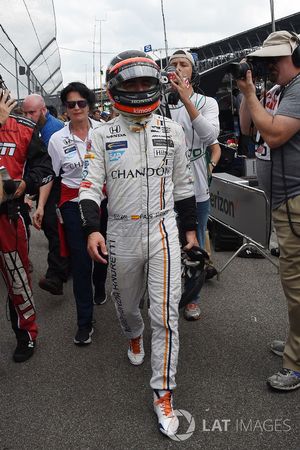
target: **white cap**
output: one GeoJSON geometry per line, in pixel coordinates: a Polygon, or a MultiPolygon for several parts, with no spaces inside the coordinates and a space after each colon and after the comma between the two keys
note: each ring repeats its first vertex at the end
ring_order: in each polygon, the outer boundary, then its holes
{"type": "Polygon", "coordinates": [[[246,56],[263,57],[276,57],[292,55],[296,47],[300,44],[300,40],[297,34],[283,30],[271,33],[263,43],[262,48],[246,56]]]}
{"type": "Polygon", "coordinates": [[[184,58],[188,60],[192,65],[193,66],[195,66],[195,62],[193,57],[191,53],[184,50],[177,50],[174,54],[170,56],[169,63],[170,65],[174,59],[179,58],[184,58]]]}

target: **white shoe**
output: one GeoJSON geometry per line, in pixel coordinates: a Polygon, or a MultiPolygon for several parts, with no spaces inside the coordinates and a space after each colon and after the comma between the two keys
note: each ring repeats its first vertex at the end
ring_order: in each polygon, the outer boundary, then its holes
{"type": "Polygon", "coordinates": [[[159,430],[164,434],[168,436],[174,436],[177,432],[179,426],[179,422],[177,417],[174,412],[173,408],[172,395],[172,391],[160,391],[154,390],[154,410],[158,418],[159,430]]]}
{"type": "Polygon", "coordinates": [[[143,363],[145,355],[143,343],[143,337],[142,335],[138,337],[130,340],[129,342],[128,355],[129,361],[134,365],[140,365],[143,363]]]}

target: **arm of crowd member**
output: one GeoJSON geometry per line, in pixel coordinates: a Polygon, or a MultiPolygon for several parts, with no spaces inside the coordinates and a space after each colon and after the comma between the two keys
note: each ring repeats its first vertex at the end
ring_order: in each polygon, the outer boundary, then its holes
{"type": "Polygon", "coordinates": [[[211,172],[212,172],[218,163],[220,159],[221,155],[221,148],[218,142],[214,142],[214,143],[210,145],[211,156],[210,161],[210,168],[211,172]]]}
{"type": "Polygon", "coordinates": [[[39,187],[47,184],[54,179],[54,172],[52,166],[51,159],[47,151],[38,134],[37,128],[35,129],[30,143],[29,145],[27,162],[26,163],[26,169],[24,177],[24,182],[26,183],[26,187],[25,192],[29,194],[34,194],[38,193],[39,187]]]}
{"type": "MultiPolygon", "coordinates": [[[[267,112],[257,98],[255,87],[253,83],[251,71],[247,71],[246,80],[238,80],[238,85],[245,97],[249,111],[255,126],[268,146],[271,148],[277,148],[289,140],[296,132],[300,130],[300,121],[298,118],[294,118],[278,114],[274,116],[267,112]]],[[[284,97],[285,102],[289,100],[284,97]]]]}
{"type": "MultiPolygon", "coordinates": [[[[243,135],[248,136],[252,136],[256,134],[256,130],[254,129],[253,128],[253,122],[245,97],[241,91],[242,97],[242,99],[240,104],[239,113],[240,128],[243,135]]],[[[239,62],[242,63],[246,63],[246,57],[239,62]]],[[[237,84],[239,88],[239,80],[237,80],[237,84]]]]}
{"type": "Polygon", "coordinates": [[[42,221],[43,221],[45,204],[46,204],[51,191],[53,185],[53,181],[52,181],[47,184],[40,187],[39,192],[39,198],[37,207],[35,212],[32,217],[34,227],[39,230],[41,229],[42,221]]]}
{"type": "Polygon", "coordinates": [[[56,177],[59,177],[60,175],[61,168],[62,164],[61,162],[59,153],[55,144],[55,140],[52,135],[49,141],[48,146],[48,153],[50,156],[53,170],[56,177]]]}
{"type": "Polygon", "coordinates": [[[175,206],[178,215],[179,221],[180,234],[185,236],[185,244],[184,249],[188,250],[195,246],[199,246],[196,235],[197,224],[196,203],[193,187],[192,178],[187,158],[187,150],[184,132],[182,128],[178,125],[178,138],[176,141],[174,155],[174,168],[173,173],[174,193],[173,191],[175,206]]]}
{"type": "Polygon", "coordinates": [[[25,181],[23,180],[15,180],[20,182],[14,194],[13,198],[20,198],[27,190],[27,185],[25,181]]]}
{"type": "Polygon", "coordinates": [[[97,132],[95,132],[92,141],[92,150],[85,155],[85,166],[86,176],[83,177],[80,187],[79,194],[79,205],[81,216],[83,229],[88,238],[87,249],[89,254],[93,260],[106,264],[107,264],[107,250],[104,238],[99,231],[100,213],[100,205],[105,196],[102,189],[106,176],[105,164],[102,139],[97,132]]]}
{"type": "Polygon", "coordinates": [[[199,115],[199,111],[198,110],[190,99],[193,93],[192,87],[188,84],[187,83],[182,74],[177,70],[177,71],[174,75],[174,79],[171,80],[171,84],[173,88],[173,89],[177,91],[181,100],[185,107],[190,117],[191,121],[193,121],[199,115]]]}
{"type": "Polygon", "coordinates": [[[192,125],[198,135],[205,146],[212,144],[218,137],[220,132],[219,115],[219,109],[216,100],[212,98],[206,97],[206,101],[205,108],[203,106],[203,114],[200,109],[198,116],[192,121],[192,125]]]}
{"type": "Polygon", "coordinates": [[[13,109],[17,104],[17,101],[14,99],[9,97],[10,92],[8,90],[4,90],[0,89],[0,127],[4,125],[9,115],[13,109]]]}
{"type": "MultiPolygon", "coordinates": [[[[10,92],[7,90],[0,89],[0,127],[2,127],[5,123],[14,107],[18,104],[17,103],[15,99],[9,97],[10,92]]],[[[18,187],[14,195],[15,199],[19,197],[24,193],[26,188],[26,184],[24,180],[20,180],[19,186],[18,187]]]]}
{"type": "Polygon", "coordinates": [[[249,110],[247,104],[245,97],[243,96],[239,111],[240,126],[242,134],[246,136],[249,136],[256,132],[255,131],[252,126],[253,123],[251,115],[249,110]]]}
{"type": "Polygon", "coordinates": [[[194,129],[204,145],[209,145],[216,140],[220,132],[219,115],[219,110],[218,105],[215,99],[207,97],[205,97],[205,107],[198,109],[191,100],[191,95],[193,92],[184,79],[181,73],[175,75],[175,81],[171,80],[171,83],[174,88],[179,94],[180,98],[188,113],[194,129]]]}

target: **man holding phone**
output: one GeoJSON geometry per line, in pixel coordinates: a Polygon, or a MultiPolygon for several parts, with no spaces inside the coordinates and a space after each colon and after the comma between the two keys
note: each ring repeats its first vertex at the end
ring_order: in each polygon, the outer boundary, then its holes
{"type": "MultiPolygon", "coordinates": [[[[197,237],[201,248],[205,249],[205,235],[210,208],[210,201],[208,180],[220,157],[220,148],[216,140],[219,134],[219,110],[216,100],[203,94],[198,87],[199,82],[194,60],[192,54],[184,50],[177,50],[170,58],[169,62],[176,70],[172,75],[170,82],[173,90],[172,94],[172,104],[168,105],[171,118],[183,126],[184,131],[188,148],[188,156],[191,166],[194,182],[194,186],[197,205],[197,217],[198,221],[197,230],[197,237]],[[211,154],[208,161],[208,156],[207,147],[213,144],[217,144],[211,147],[211,154]]],[[[184,316],[187,320],[196,320],[200,319],[200,293],[198,293],[190,303],[185,307],[184,316]]],[[[218,273],[212,265],[208,265],[207,270],[206,278],[210,278],[218,273]],[[211,276],[207,276],[210,271],[211,276]]]]}

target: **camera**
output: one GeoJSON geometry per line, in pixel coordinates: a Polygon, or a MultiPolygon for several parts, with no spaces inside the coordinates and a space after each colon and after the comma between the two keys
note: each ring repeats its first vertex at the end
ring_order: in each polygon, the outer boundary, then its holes
{"type": "Polygon", "coordinates": [[[20,183],[20,181],[16,181],[10,178],[6,168],[2,166],[1,168],[0,166],[0,204],[2,203],[13,199],[16,192],[20,183]]]}
{"type": "MultiPolygon", "coordinates": [[[[0,76],[0,88],[2,91],[0,93],[0,99],[2,98],[3,94],[3,93],[5,90],[9,90],[8,89],[1,75],[0,76]]],[[[10,98],[8,95],[8,99],[10,98]]]]}
{"type": "Polygon", "coordinates": [[[245,79],[247,70],[251,70],[253,78],[266,78],[269,72],[268,69],[268,65],[273,62],[273,58],[247,58],[246,61],[240,63],[236,62],[229,64],[227,72],[231,74],[235,79],[245,79]]]}
{"type": "Polygon", "coordinates": [[[167,67],[166,68],[164,71],[161,71],[161,81],[163,85],[171,84],[170,83],[170,81],[175,79],[176,67],[172,65],[171,65],[167,67]]]}
{"type": "Polygon", "coordinates": [[[0,76],[0,88],[4,90],[7,90],[7,87],[1,75],[0,76]]]}

